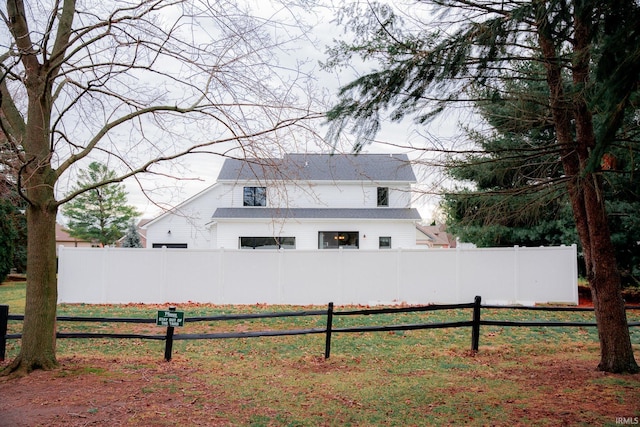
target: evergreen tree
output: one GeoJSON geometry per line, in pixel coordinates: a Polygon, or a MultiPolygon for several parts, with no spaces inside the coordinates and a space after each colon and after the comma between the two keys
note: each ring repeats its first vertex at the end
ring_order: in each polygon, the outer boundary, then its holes
{"type": "MultiPolygon", "coordinates": [[[[549,123],[553,126],[555,137],[554,145],[531,150],[528,146],[521,147],[523,153],[553,150],[558,168],[563,171],[559,180],[564,183],[585,260],[585,272],[591,288],[599,334],[601,356],[598,368],[610,372],[635,372],[639,370],[633,354],[612,237],[604,201],[606,182],[599,166],[606,154],[614,148],[616,137],[637,97],[640,74],[640,4],[633,0],[570,0],[536,1],[433,0],[415,3],[412,10],[397,14],[394,5],[367,2],[348,7],[338,19],[357,36],[352,44],[341,41],[330,52],[329,67],[348,66],[356,57],[374,62],[377,68],[341,88],[339,102],[328,113],[331,138],[350,128],[358,135],[357,149],[372,139],[384,119],[399,120],[410,115],[415,116],[418,124],[423,124],[455,102],[470,105],[478,85],[486,89],[485,93],[500,95],[503,82],[515,78],[512,64],[535,62],[542,64],[544,72],[540,79],[548,88],[549,123]]],[[[544,180],[534,185],[544,193],[548,187],[544,180]]]]}
{"type": "Polygon", "coordinates": [[[17,272],[22,273],[26,272],[26,249],[27,245],[26,218],[24,213],[25,203],[20,197],[16,191],[15,180],[14,176],[8,176],[4,170],[0,177],[0,202],[2,213],[0,216],[0,239],[12,248],[12,258],[8,252],[3,251],[2,262],[7,264],[9,269],[14,268],[17,272]]]}
{"type": "Polygon", "coordinates": [[[78,196],[63,207],[63,214],[69,219],[67,227],[71,236],[79,239],[98,242],[103,246],[113,244],[123,236],[128,225],[132,219],[138,215],[134,207],[126,205],[127,201],[126,192],[123,185],[115,183],[105,184],[116,177],[115,171],[110,171],[104,164],[92,162],[87,169],[80,171],[77,186],[72,189],[73,192],[83,191],[78,196]]]}
{"type": "Polygon", "coordinates": [[[14,211],[14,207],[4,199],[0,199],[0,282],[4,281],[13,266],[14,256],[14,246],[17,233],[12,219],[12,215],[14,211]]]}
{"type": "Polygon", "coordinates": [[[122,247],[127,248],[143,248],[142,244],[141,239],[136,226],[134,222],[131,221],[122,242],[122,247]]]}
{"type": "MultiPolygon", "coordinates": [[[[579,242],[562,172],[558,166],[555,131],[548,118],[552,115],[547,102],[549,88],[542,84],[543,68],[535,62],[515,67],[514,78],[504,82],[501,92],[490,95],[480,93],[475,106],[492,131],[482,133],[468,130],[468,135],[478,150],[451,161],[446,165],[448,175],[462,184],[444,196],[443,205],[449,229],[464,240],[482,247],[493,246],[529,246],[571,244],[579,242]]],[[[634,212],[640,212],[640,178],[637,171],[638,166],[633,160],[638,124],[632,119],[634,107],[630,106],[631,111],[605,158],[616,164],[603,164],[600,169],[603,176],[608,217],[617,259],[624,285],[628,286],[640,283],[640,253],[638,246],[640,239],[640,225],[634,212]]]]}
{"type": "Polygon", "coordinates": [[[26,215],[19,209],[15,209],[13,217],[14,223],[17,233],[14,248],[14,257],[13,266],[18,273],[27,273],[27,224],[26,215]]]}

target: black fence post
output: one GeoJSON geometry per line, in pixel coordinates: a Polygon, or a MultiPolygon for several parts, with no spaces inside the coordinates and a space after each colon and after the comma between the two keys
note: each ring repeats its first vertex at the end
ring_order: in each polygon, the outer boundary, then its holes
{"type": "Polygon", "coordinates": [[[0,305],[0,361],[4,361],[6,354],[6,336],[8,324],[9,305],[0,305]]]}
{"type": "MultiPolygon", "coordinates": [[[[164,354],[165,361],[169,362],[171,360],[172,356],[173,339],[174,331],[174,327],[168,325],[166,333],[165,346],[165,356],[164,354]]],[[[176,311],[176,307],[175,306],[171,306],[170,308],[169,306],[169,311],[176,311]]]]}
{"type": "Polygon", "coordinates": [[[325,359],[328,359],[330,356],[331,338],[332,330],[333,310],[334,306],[332,301],[328,304],[327,317],[326,339],[325,346],[325,359]]]}
{"type": "Polygon", "coordinates": [[[474,300],[473,318],[472,327],[472,351],[477,352],[479,348],[480,319],[481,317],[481,296],[476,296],[474,300]]]}

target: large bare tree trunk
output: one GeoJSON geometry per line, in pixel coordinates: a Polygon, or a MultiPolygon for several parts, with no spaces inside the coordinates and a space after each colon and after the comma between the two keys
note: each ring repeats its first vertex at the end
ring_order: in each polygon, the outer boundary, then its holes
{"type": "Polygon", "coordinates": [[[34,369],[50,369],[57,366],[55,354],[55,325],[57,294],[56,263],[55,250],[55,232],[56,210],[37,206],[30,206],[27,210],[28,236],[28,277],[25,310],[25,316],[20,354],[13,363],[11,369],[21,372],[28,372],[34,369]]]}
{"type": "Polygon", "coordinates": [[[55,327],[57,292],[55,237],[55,228],[57,209],[54,194],[55,174],[49,163],[50,155],[48,148],[48,132],[41,131],[49,128],[41,124],[47,121],[47,115],[40,115],[39,120],[30,121],[27,130],[27,136],[30,140],[25,151],[31,160],[25,174],[28,178],[25,182],[27,203],[27,284],[25,308],[25,316],[20,354],[7,369],[25,374],[35,369],[50,369],[57,366],[55,354],[55,327]]]}
{"type": "Polygon", "coordinates": [[[49,116],[41,111],[49,111],[40,107],[51,99],[40,85],[39,96],[30,93],[30,119],[27,126],[25,152],[29,161],[23,175],[27,178],[21,184],[26,188],[27,210],[27,284],[25,308],[25,316],[20,354],[7,369],[21,373],[26,373],[36,369],[50,369],[57,366],[55,354],[55,326],[57,295],[56,259],[55,242],[55,228],[57,208],[54,192],[54,187],[56,178],[50,164],[51,155],[49,145],[49,116]]]}

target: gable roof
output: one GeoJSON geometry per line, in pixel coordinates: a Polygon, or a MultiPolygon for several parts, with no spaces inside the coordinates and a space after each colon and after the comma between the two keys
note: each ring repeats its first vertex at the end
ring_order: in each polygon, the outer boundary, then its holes
{"type": "Polygon", "coordinates": [[[169,209],[155,217],[151,219],[145,220],[141,220],[141,223],[137,225],[139,229],[145,230],[145,239],[146,237],[146,231],[149,226],[156,223],[161,219],[170,215],[178,213],[179,214],[182,207],[199,198],[214,190],[220,186],[216,183],[208,187],[185,200],[173,208],[169,209]]]}
{"type": "Polygon", "coordinates": [[[228,159],[224,162],[217,181],[260,180],[351,181],[404,182],[415,183],[416,179],[407,155],[403,154],[287,154],[282,158],[236,160],[228,159]]]}
{"type": "Polygon", "coordinates": [[[69,233],[62,225],[56,222],[55,227],[55,232],[56,244],[65,243],[63,242],[72,243],[81,243],[79,242],[92,243],[89,241],[73,237],[69,233]]]}
{"type": "Polygon", "coordinates": [[[423,234],[428,242],[426,243],[430,246],[437,247],[443,247],[456,248],[456,240],[454,236],[446,232],[446,227],[443,225],[428,226],[424,225],[417,225],[416,227],[419,232],[423,234]]]}

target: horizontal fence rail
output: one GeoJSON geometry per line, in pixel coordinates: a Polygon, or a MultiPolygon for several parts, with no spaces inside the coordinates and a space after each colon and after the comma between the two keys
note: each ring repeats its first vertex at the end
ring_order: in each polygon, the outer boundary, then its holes
{"type": "MultiPolygon", "coordinates": [[[[238,338],[269,337],[315,334],[325,334],[325,358],[329,358],[331,350],[331,336],[335,333],[383,332],[467,327],[471,327],[471,351],[479,351],[480,326],[523,327],[597,327],[596,322],[550,321],[521,321],[489,320],[481,318],[481,309],[544,311],[566,312],[577,311],[594,311],[594,308],[539,306],[535,307],[492,305],[481,305],[481,297],[477,296],[473,303],[351,310],[335,311],[333,303],[329,303],[327,310],[311,310],[303,311],[239,314],[191,317],[184,318],[185,323],[226,321],[317,316],[326,316],[326,326],[322,328],[207,333],[185,334],[174,334],[174,327],[166,327],[166,334],[160,335],[86,332],[57,332],[56,337],[62,339],[94,339],[99,338],[165,340],[165,360],[170,361],[172,357],[172,345],[174,340],[227,339],[238,338]],[[334,317],[361,316],[372,316],[384,314],[411,313],[453,309],[472,309],[472,315],[470,320],[446,322],[343,327],[333,328],[334,317]]],[[[24,321],[24,315],[9,314],[8,307],[0,305],[0,361],[5,359],[7,340],[20,340],[23,334],[7,334],[8,321],[24,321]]],[[[147,324],[156,323],[155,319],[141,318],[77,317],[59,316],[57,322],[131,323],[147,324]]],[[[640,310],[640,306],[626,306],[625,310],[640,310]]],[[[629,322],[628,327],[639,327],[640,322],[629,322]]]]}

